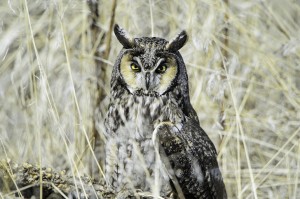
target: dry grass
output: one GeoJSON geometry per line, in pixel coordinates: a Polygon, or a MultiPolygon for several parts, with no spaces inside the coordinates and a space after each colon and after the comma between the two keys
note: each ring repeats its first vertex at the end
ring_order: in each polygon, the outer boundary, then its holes
{"type": "MultiPolygon", "coordinates": [[[[191,99],[203,127],[214,142],[219,152],[219,159],[229,198],[300,198],[300,192],[300,48],[300,1],[258,0],[229,0],[229,6],[221,0],[181,1],[138,1],[126,0],[117,2],[115,21],[125,28],[134,36],[158,36],[171,38],[182,29],[186,29],[190,36],[189,42],[181,51],[186,63],[189,75],[191,99]],[[224,125],[220,124],[220,114],[224,110],[225,121],[224,125]],[[227,33],[228,39],[223,38],[227,33]]],[[[8,158],[20,162],[28,161],[61,169],[68,168],[75,175],[88,173],[92,158],[88,142],[92,135],[91,131],[95,107],[96,79],[94,57],[95,50],[105,51],[106,47],[95,48],[95,41],[91,41],[91,34],[88,19],[90,12],[85,1],[79,0],[50,1],[40,0],[2,0],[0,6],[0,158],[8,158]]],[[[111,6],[111,1],[103,1],[100,5],[99,9],[101,19],[98,23],[102,30],[107,31],[109,27],[111,6]]],[[[113,36],[108,60],[99,59],[107,63],[108,74],[121,46],[113,36]]],[[[108,78],[104,90],[109,93],[108,78]]]]}

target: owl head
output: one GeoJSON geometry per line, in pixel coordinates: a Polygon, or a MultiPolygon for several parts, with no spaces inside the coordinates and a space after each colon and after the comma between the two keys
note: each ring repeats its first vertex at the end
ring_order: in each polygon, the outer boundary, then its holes
{"type": "Polygon", "coordinates": [[[173,88],[175,85],[179,84],[182,78],[187,79],[185,67],[182,59],[178,51],[178,50],[182,48],[187,41],[188,37],[185,31],[183,31],[172,40],[170,42],[162,38],[154,37],[149,37],[131,38],[126,32],[126,31],[117,25],[115,25],[114,30],[116,37],[123,46],[122,50],[115,66],[114,75],[118,77],[122,83],[131,94],[135,94],[139,93],[144,95],[151,94],[163,95],[173,88]]]}

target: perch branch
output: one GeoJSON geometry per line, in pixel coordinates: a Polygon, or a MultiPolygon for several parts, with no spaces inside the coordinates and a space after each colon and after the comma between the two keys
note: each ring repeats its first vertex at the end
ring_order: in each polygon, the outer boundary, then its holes
{"type": "Polygon", "coordinates": [[[65,171],[56,171],[51,168],[47,168],[43,167],[41,170],[39,166],[34,166],[30,164],[26,163],[19,165],[15,163],[11,163],[10,161],[0,161],[0,191],[3,197],[7,197],[17,195],[23,198],[30,198],[35,195],[38,199],[40,195],[40,182],[41,180],[43,186],[42,193],[43,198],[67,198],[71,196],[71,198],[114,198],[113,194],[106,186],[103,182],[97,181],[87,176],[82,176],[79,180],[76,176],[75,181],[73,176],[68,176],[65,171]],[[76,184],[78,189],[76,191],[76,184]]]}

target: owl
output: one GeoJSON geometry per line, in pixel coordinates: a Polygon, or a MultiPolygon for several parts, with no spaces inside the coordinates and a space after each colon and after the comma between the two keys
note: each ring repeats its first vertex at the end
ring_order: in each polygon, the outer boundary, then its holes
{"type": "Polygon", "coordinates": [[[118,56],[112,71],[111,84],[111,96],[105,123],[106,130],[105,134],[106,142],[105,178],[107,183],[116,194],[116,198],[138,197],[142,196],[155,198],[162,197],[186,199],[202,198],[209,199],[217,198],[222,199],[227,198],[222,176],[218,166],[216,150],[212,142],[200,126],[197,115],[190,102],[187,71],[182,57],[179,51],[189,38],[184,30],[171,41],[156,37],[149,37],[131,38],[126,31],[116,24],[113,31],[123,47],[118,56]]]}

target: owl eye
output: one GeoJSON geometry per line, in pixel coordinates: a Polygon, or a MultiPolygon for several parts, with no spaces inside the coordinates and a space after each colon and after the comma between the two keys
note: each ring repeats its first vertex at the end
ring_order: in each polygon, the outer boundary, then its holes
{"type": "Polygon", "coordinates": [[[155,72],[160,74],[164,73],[167,69],[167,66],[166,65],[162,65],[158,67],[155,71],[155,72]]]}
{"type": "Polygon", "coordinates": [[[134,72],[140,72],[141,70],[141,68],[137,65],[133,63],[132,62],[130,66],[131,68],[134,72]]]}

